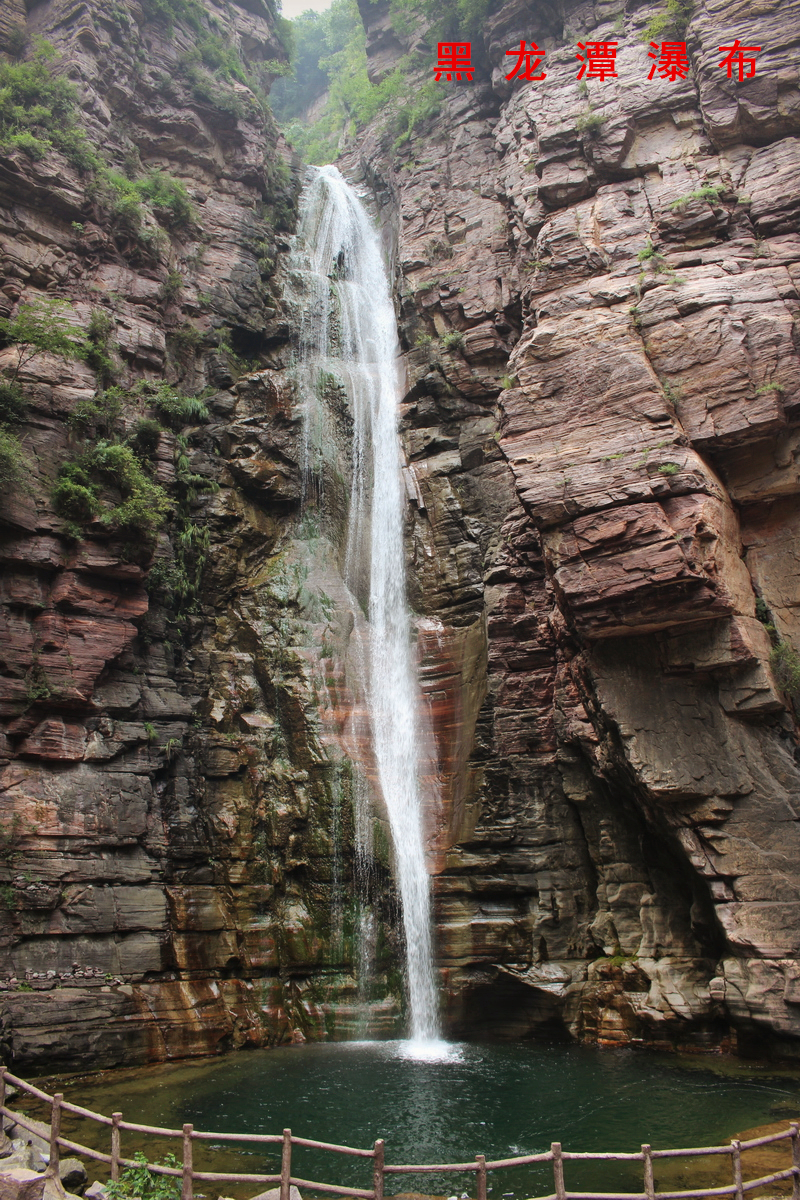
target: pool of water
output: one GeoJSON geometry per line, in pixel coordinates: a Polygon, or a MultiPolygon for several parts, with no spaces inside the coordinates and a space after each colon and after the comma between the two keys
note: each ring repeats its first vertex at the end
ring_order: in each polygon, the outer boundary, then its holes
{"type": "MultiPolygon", "coordinates": [[[[727,1059],[674,1057],[643,1052],[604,1050],[561,1044],[457,1044],[435,1059],[423,1062],[407,1056],[404,1042],[319,1044],[240,1053],[217,1059],[132,1070],[71,1081],[63,1086],[66,1098],[107,1114],[120,1109],[127,1120],[176,1128],[188,1120],[198,1129],[224,1132],[277,1133],[289,1126],[295,1135],[364,1148],[385,1137],[387,1163],[464,1162],[476,1157],[501,1158],[547,1150],[553,1140],[574,1151],[636,1151],[644,1141],[656,1148],[722,1144],[741,1131],[778,1120],[787,1122],[800,1114],[800,1071],[727,1059]]],[[[293,1175],[363,1188],[371,1186],[371,1163],[301,1148],[294,1150],[293,1175]]],[[[641,1190],[641,1166],[566,1164],[568,1189],[641,1190]]],[[[205,1146],[198,1168],[271,1173],[279,1170],[279,1147],[232,1153],[227,1146],[205,1146]]],[[[547,1194],[553,1190],[551,1167],[505,1169],[490,1176],[492,1200],[547,1194]]],[[[448,1196],[475,1195],[475,1176],[405,1176],[387,1179],[387,1194],[411,1191],[448,1196]]],[[[126,1133],[123,1154],[137,1147],[126,1133]]]]}

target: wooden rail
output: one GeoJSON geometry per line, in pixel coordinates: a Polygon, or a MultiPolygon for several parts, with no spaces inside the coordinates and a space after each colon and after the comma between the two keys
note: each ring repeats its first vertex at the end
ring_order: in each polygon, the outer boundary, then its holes
{"type": "Polygon", "coordinates": [[[41,1126],[6,1106],[6,1083],[49,1105],[51,1113],[49,1175],[58,1175],[60,1151],[65,1149],[110,1166],[111,1180],[118,1181],[121,1167],[141,1165],[121,1154],[121,1132],[126,1131],[181,1140],[182,1166],[173,1167],[147,1162],[152,1173],[181,1178],[181,1200],[193,1200],[195,1182],[279,1185],[281,1200],[289,1200],[292,1185],[318,1193],[375,1200],[383,1200],[386,1175],[476,1172],[476,1200],[487,1200],[487,1176],[493,1170],[552,1162],[554,1191],[536,1200],[702,1200],[713,1197],[731,1197],[742,1200],[748,1192],[779,1182],[792,1180],[792,1200],[800,1200],[800,1124],[793,1121],[785,1131],[746,1141],[734,1140],[727,1146],[656,1150],[646,1143],[634,1153],[593,1153],[564,1151],[556,1141],[547,1152],[488,1161],[483,1154],[468,1162],[443,1164],[385,1164],[385,1141],[379,1138],[371,1149],[361,1149],[297,1137],[287,1127],[281,1135],[216,1133],[196,1131],[190,1123],[177,1130],[124,1121],[120,1112],[105,1116],[64,1100],[63,1093],[50,1095],[0,1067],[0,1114],[30,1132],[39,1133],[41,1126]],[[246,1174],[196,1171],[193,1166],[193,1145],[198,1141],[235,1142],[281,1146],[281,1174],[246,1174]],[[372,1160],[372,1188],[353,1188],[306,1180],[292,1175],[292,1146],[306,1147],[372,1160]],[[727,1155],[731,1161],[732,1184],[720,1187],[675,1191],[655,1191],[653,1161],[727,1155]],[[580,1192],[566,1190],[564,1163],[573,1161],[592,1162],[641,1162],[643,1167],[643,1191],[622,1193],[580,1192]],[[746,1150],[782,1142],[790,1142],[791,1163],[790,1167],[746,1182],[743,1178],[741,1155],[746,1150]],[[61,1119],[64,1112],[110,1127],[110,1154],[102,1153],[61,1136],[61,1119]]]}

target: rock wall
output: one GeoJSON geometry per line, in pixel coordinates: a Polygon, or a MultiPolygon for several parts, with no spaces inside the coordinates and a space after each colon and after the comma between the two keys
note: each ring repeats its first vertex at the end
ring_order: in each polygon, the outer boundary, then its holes
{"type": "MultiPolygon", "coordinates": [[[[83,172],[54,148],[39,159],[13,147],[0,154],[0,315],[9,317],[45,296],[62,298],[75,331],[87,331],[99,311],[109,329],[103,379],[91,365],[39,352],[20,371],[28,412],[20,429],[27,476],[3,491],[0,518],[3,629],[0,671],[0,1004],[5,1052],[17,1069],[104,1066],[395,1026],[400,1012],[393,902],[384,851],[368,867],[386,916],[368,1016],[359,1006],[353,966],[351,781],[327,752],[318,712],[319,662],[310,648],[324,624],[289,532],[299,515],[301,419],[289,376],[290,326],[276,272],[295,222],[300,169],[250,86],[204,66],[201,53],[226,53],[265,85],[286,56],[269,3],[147,6],[46,1],[30,13],[4,7],[2,21],[48,39],[58,53],[52,64],[77,87],[79,121],[107,165],[83,172]],[[210,417],[193,425],[163,421],[149,469],[170,495],[171,513],[156,545],[128,538],[98,518],[77,531],[54,512],[51,491],[63,464],[106,435],[115,403],[117,439],[131,438],[143,417],[154,421],[155,388],[163,383],[204,398],[210,417]],[[158,205],[142,205],[134,222],[101,172],[141,179],[156,169],[185,184],[194,212],[179,228],[158,205]],[[99,404],[88,430],[75,417],[99,404]],[[196,599],[186,582],[203,573],[196,599]]],[[[17,369],[18,346],[0,351],[7,377],[17,369]]]]}
{"type": "MultiPolygon", "coordinates": [[[[777,1035],[790,1051],[798,1034],[798,744],[790,668],[798,642],[796,569],[798,372],[798,88],[791,47],[800,27],[799,7],[695,4],[686,33],[692,72],[685,81],[647,80],[649,28],[660,7],[606,3],[534,7],[510,0],[490,13],[472,59],[490,64],[473,82],[450,83],[440,112],[403,141],[377,123],[344,158],[345,168],[371,188],[393,238],[409,386],[402,411],[411,505],[409,548],[424,684],[438,739],[442,805],[433,825],[439,944],[451,1029],[519,1034],[551,1027],[597,1043],[756,1048],[777,1035]],[[577,81],[576,41],[618,40],[619,79],[577,81]],[[525,38],[546,49],[546,81],[508,83],[505,52],[525,38]],[[756,77],[738,84],[719,69],[718,45],[736,38],[762,46],[756,77]]],[[[373,74],[382,77],[406,48],[384,5],[363,4],[373,74]]]]}

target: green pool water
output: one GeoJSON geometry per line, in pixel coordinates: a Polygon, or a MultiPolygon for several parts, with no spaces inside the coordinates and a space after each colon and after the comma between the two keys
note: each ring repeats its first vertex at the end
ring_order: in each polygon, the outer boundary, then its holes
{"type": "MultiPolygon", "coordinates": [[[[496,1159],[547,1150],[553,1140],[574,1151],[636,1151],[644,1141],[656,1148],[722,1144],[741,1131],[770,1122],[790,1120],[800,1114],[800,1073],[795,1070],[714,1058],[679,1058],[642,1052],[602,1050],[559,1044],[459,1044],[439,1061],[415,1061],[404,1056],[402,1042],[294,1046],[75,1081],[64,1086],[67,1098],[104,1113],[122,1109],[126,1120],[176,1127],[189,1120],[198,1129],[225,1132],[280,1133],[287,1125],[297,1135],[366,1149],[380,1136],[386,1139],[386,1160],[391,1163],[468,1161],[478,1153],[496,1159]]],[[[292,1173],[305,1178],[369,1188],[370,1163],[301,1148],[295,1150],[292,1173]]],[[[567,1164],[568,1189],[641,1189],[640,1167],[567,1164]]],[[[490,1178],[492,1200],[552,1192],[551,1168],[530,1167],[498,1172],[490,1178]]],[[[266,1173],[279,1170],[279,1154],[259,1150],[232,1154],[227,1147],[209,1145],[203,1155],[202,1168],[266,1173]]],[[[474,1176],[406,1176],[387,1179],[387,1194],[412,1191],[448,1196],[475,1195],[474,1176]]],[[[130,1134],[122,1153],[133,1150],[130,1134]]]]}

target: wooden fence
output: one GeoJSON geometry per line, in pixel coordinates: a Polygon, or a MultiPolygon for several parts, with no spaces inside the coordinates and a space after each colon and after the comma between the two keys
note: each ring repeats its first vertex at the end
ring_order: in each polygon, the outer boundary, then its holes
{"type": "Polygon", "coordinates": [[[792,1200],[800,1200],[800,1125],[795,1121],[783,1132],[747,1141],[734,1140],[726,1146],[660,1150],[644,1144],[637,1153],[580,1153],[563,1151],[560,1143],[553,1143],[548,1152],[490,1161],[480,1154],[470,1163],[387,1165],[384,1140],[379,1138],[371,1149],[356,1149],[294,1136],[289,1128],[280,1135],[200,1132],[187,1123],[180,1129],[169,1129],[124,1121],[119,1111],[108,1117],[64,1100],[63,1094],[49,1095],[0,1067],[0,1113],[28,1131],[38,1133],[37,1124],[6,1106],[6,1082],[50,1106],[50,1155],[48,1173],[57,1176],[61,1149],[107,1164],[113,1181],[120,1178],[120,1168],[139,1165],[121,1154],[121,1131],[182,1140],[182,1167],[147,1163],[152,1173],[181,1178],[181,1200],[193,1200],[195,1182],[276,1185],[280,1187],[280,1200],[289,1200],[292,1184],[311,1192],[375,1200],[384,1200],[385,1176],[407,1174],[476,1173],[476,1200],[487,1200],[487,1177],[492,1170],[552,1162],[555,1191],[537,1200],[683,1200],[730,1196],[738,1200],[756,1189],[792,1180],[792,1200]],[[200,1141],[227,1142],[281,1146],[281,1174],[267,1175],[194,1171],[192,1146],[200,1141]],[[311,1181],[292,1175],[292,1146],[302,1146],[372,1160],[372,1188],[362,1189],[311,1181]],[[679,1191],[655,1191],[654,1161],[695,1158],[703,1156],[729,1156],[733,1181],[727,1186],[679,1191]],[[614,1193],[567,1191],[563,1163],[572,1161],[593,1162],[642,1162],[643,1188],[642,1192],[614,1193]],[[790,1142],[791,1165],[780,1171],[748,1181],[743,1180],[741,1155],[746,1150],[782,1142],[790,1142]],[[109,1127],[111,1151],[108,1155],[60,1136],[62,1113],[69,1113],[109,1127]]]}

